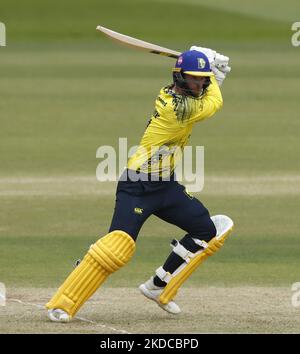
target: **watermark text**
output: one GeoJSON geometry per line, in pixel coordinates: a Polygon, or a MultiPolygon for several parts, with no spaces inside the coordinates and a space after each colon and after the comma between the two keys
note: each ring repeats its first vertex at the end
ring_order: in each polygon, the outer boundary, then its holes
{"type": "Polygon", "coordinates": [[[6,28],[4,23],[0,22],[0,46],[6,46],[6,28]]]}
{"type": "Polygon", "coordinates": [[[294,47],[296,47],[300,46],[300,22],[294,22],[291,28],[294,33],[291,38],[291,42],[294,47]]]}
{"type": "Polygon", "coordinates": [[[0,282],[0,306],[5,306],[6,304],[6,289],[5,284],[0,282]]]}
{"type": "Polygon", "coordinates": [[[292,304],[293,307],[298,308],[300,307],[300,282],[296,282],[292,284],[292,288],[291,289],[293,293],[292,296],[291,300],[292,304]]]}
{"type": "Polygon", "coordinates": [[[174,171],[177,182],[184,182],[190,192],[200,192],[204,186],[204,146],[198,146],[194,147],[190,146],[165,145],[157,146],[135,146],[128,148],[127,138],[119,138],[119,144],[118,149],[108,145],[102,146],[97,149],[96,155],[101,161],[98,165],[96,171],[97,180],[102,182],[107,181],[127,180],[136,181],[167,181],[174,177],[174,171]]]}

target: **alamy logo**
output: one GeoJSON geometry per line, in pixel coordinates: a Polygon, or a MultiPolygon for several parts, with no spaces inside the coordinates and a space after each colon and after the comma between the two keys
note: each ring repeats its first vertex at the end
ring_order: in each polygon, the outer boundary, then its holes
{"type": "Polygon", "coordinates": [[[291,289],[293,293],[292,296],[291,300],[292,304],[293,307],[298,308],[300,307],[300,282],[295,282],[297,283],[292,284],[292,288],[291,289]]]}
{"type": "Polygon", "coordinates": [[[146,181],[170,180],[172,174],[175,172],[177,181],[185,183],[190,192],[201,192],[204,186],[204,146],[183,146],[185,147],[175,145],[149,146],[150,147],[136,146],[128,147],[128,143],[127,138],[119,138],[119,147],[118,151],[112,146],[105,145],[98,148],[96,153],[96,157],[102,159],[98,165],[96,171],[97,180],[101,182],[108,181],[126,180],[137,181],[141,180],[146,181]],[[128,164],[128,173],[124,174],[124,170],[128,164]]]}
{"type": "Polygon", "coordinates": [[[292,35],[291,42],[294,47],[296,47],[300,46],[300,22],[296,22],[292,24],[292,31],[294,31],[296,32],[292,35]]]}
{"type": "Polygon", "coordinates": [[[6,304],[6,289],[5,284],[0,282],[0,306],[5,306],[6,304]]]}
{"type": "Polygon", "coordinates": [[[0,46],[6,46],[6,28],[4,23],[0,22],[0,46]]]}

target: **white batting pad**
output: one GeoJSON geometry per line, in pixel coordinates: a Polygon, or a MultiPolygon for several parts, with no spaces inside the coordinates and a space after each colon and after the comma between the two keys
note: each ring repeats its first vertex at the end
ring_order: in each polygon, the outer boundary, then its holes
{"type": "Polygon", "coordinates": [[[216,216],[212,216],[211,219],[216,227],[217,233],[216,237],[217,239],[233,227],[234,223],[233,223],[232,219],[225,215],[214,215],[216,216]]]}

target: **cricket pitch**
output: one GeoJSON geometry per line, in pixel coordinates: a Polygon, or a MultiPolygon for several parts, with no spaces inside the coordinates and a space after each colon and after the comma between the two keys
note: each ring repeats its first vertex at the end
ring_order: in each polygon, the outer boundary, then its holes
{"type": "Polygon", "coordinates": [[[56,289],[46,288],[15,288],[7,289],[7,303],[5,307],[0,308],[0,333],[121,333],[125,334],[136,333],[296,333],[300,325],[299,308],[292,307],[290,289],[283,287],[233,287],[229,288],[215,287],[185,288],[181,290],[176,299],[182,310],[181,314],[177,316],[166,313],[153,302],[146,299],[134,288],[108,288],[104,287],[93,296],[84,306],[73,321],[67,324],[53,323],[48,320],[43,306],[56,289]]]}

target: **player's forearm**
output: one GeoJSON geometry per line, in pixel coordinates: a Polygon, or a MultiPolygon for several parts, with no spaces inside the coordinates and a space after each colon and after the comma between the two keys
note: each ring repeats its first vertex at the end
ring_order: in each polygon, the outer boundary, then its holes
{"type": "Polygon", "coordinates": [[[211,78],[211,83],[207,90],[206,97],[204,97],[203,102],[204,100],[204,105],[208,102],[211,107],[210,107],[214,112],[214,113],[221,109],[223,105],[223,99],[222,94],[216,79],[214,75],[211,78]]]}
{"type": "Polygon", "coordinates": [[[197,110],[195,115],[189,120],[192,122],[196,122],[209,118],[215,114],[218,110],[220,110],[223,104],[223,100],[221,92],[219,88],[219,86],[214,76],[212,76],[211,79],[211,84],[210,84],[204,97],[200,102],[199,100],[199,105],[198,110],[197,110]]]}

